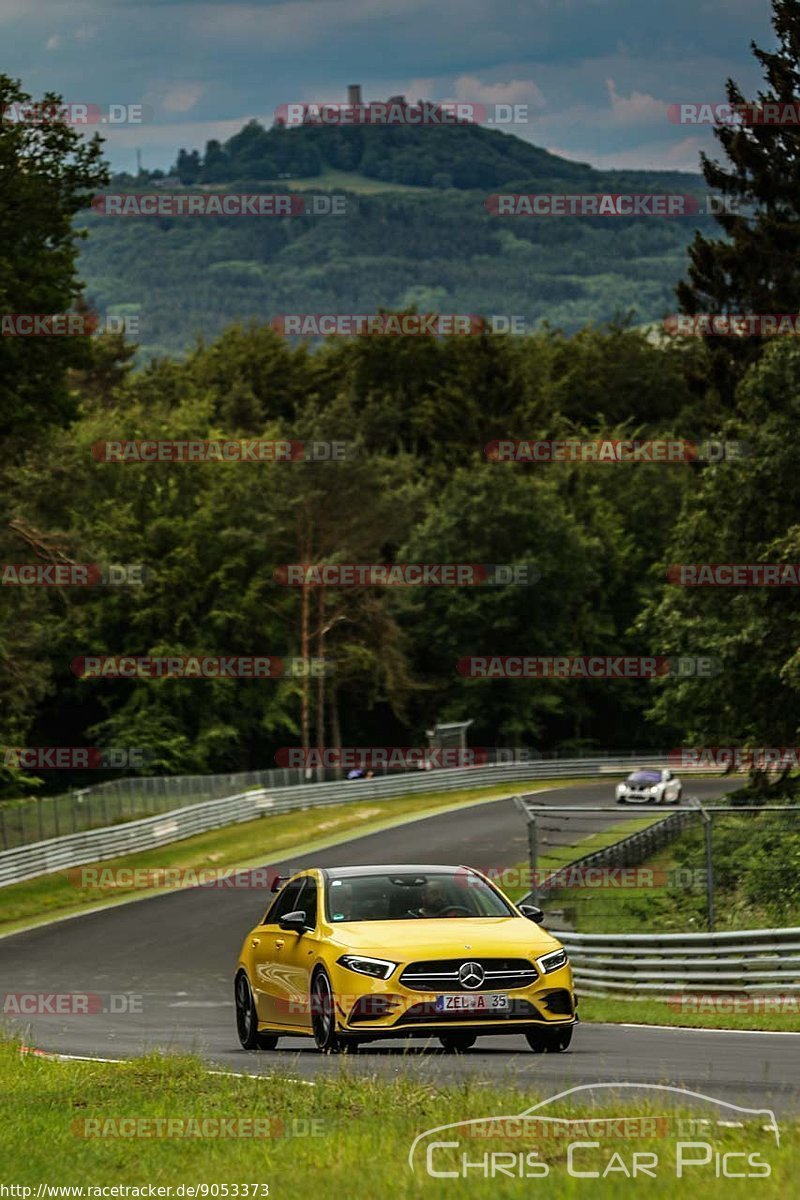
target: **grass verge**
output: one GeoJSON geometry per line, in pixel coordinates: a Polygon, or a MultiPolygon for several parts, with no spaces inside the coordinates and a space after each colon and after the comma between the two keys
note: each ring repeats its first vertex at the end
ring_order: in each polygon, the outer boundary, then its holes
{"type": "MultiPolygon", "coordinates": [[[[520,790],[542,790],[574,784],[575,780],[560,780],[520,782],[512,789],[504,785],[448,792],[434,792],[405,797],[315,807],[283,814],[267,815],[255,820],[225,827],[159,847],[95,864],[113,872],[123,868],[145,872],[176,868],[195,872],[206,868],[243,869],[281,861],[294,854],[306,856],[328,846],[426,815],[506,796],[520,790]]],[[[76,884],[78,870],[58,872],[8,886],[1,890],[0,935],[96,907],[119,903],[163,890],[153,886],[142,888],[83,887],[76,884]]]]}
{"type": "MultiPolygon", "coordinates": [[[[562,845],[551,845],[539,853],[537,860],[537,878],[541,874],[567,866],[579,858],[604,848],[663,819],[663,813],[652,812],[646,816],[633,818],[562,845]]],[[[525,861],[499,875],[497,882],[514,902],[520,900],[531,891],[529,862],[525,861]]],[[[553,893],[559,896],[563,893],[553,893]]]]}
{"type": "Polygon", "coordinates": [[[339,1071],[308,1086],[282,1074],[247,1078],[209,1074],[197,1059],[153,1056],[124,1064],[55,1061],[21,1054],[16,1043],[0,1043],[4,1114],[0,1129],[0,1180],[30,1189],[36,1198],[38,1185],[143,1187],[207,1186],[206,1196],[294,1198],[312,1192],[364,1200],[386,1195],[399,1198],[487,1196],[503,1199],[545,1190],[549,1200],[598,1194],[604,1197],[629,1196],[634,1152],[647,1155],[650,1175],[643,1176],[648,1196],[692,1195],[700,1185],[705,1197],[789,1196],[800,1173],[800,1121],[779,1119],[780,1147],[767,1116],[748,1117],[732,1110],[656,1092],[635,1096],[596,1091],[591,1110],[566,1097],[541,1112],[569,1120],[610,1118],[607,1125],[556,1126],[552,1122],[488,1124],[491,1118],[515,1116],[562,1088],[487,1087],[474,1081],[444,1086],[407,1076],[387,1081],[357,1076],[343,1062],[339,1071]],[[445,1131],[417,1145],[412,1172],[408,1156],[415,1138],[426,1129],[479,1118],[486,1124],[445,1131]],[[434,1178],[426,1169],[426,1148],[435,1140],[459,1143],[430,1152],[433,1170],[456,1172],[455,1176],[434,1178]],[[733,1152],[729,1171],[754,1177],[720,1177],[721,1155],[733,1152]],[[678,1179],[679,1155],[703,1165],[685,1166],[678,1179]],[[247,1128],[270,1133],[269,1137],[246,1136],[247,1128]],[[573,1151],[571,1175],[567,1146],[584,1143],[573,1151]]]}
{"type": "MultiPolygon", "coordinates": [[[[689,1028],[752,1031],[759,1030],[800,1033],[800,997],[753,997],[748,1002],[752,1007],[750,1011],[737,1011],[737,1004],[742,1006],[748,998],[735,998],[731,996],[697,997],[677,993],[669,998],[625,999],[584,995],[580,997],[579,1008],[582,1022],[649,1024],[689,1028]],[[780,1005],[790,1008],[794,1011],[778,1011],[780,1005]],[[787,1006],[787,998],[795,1002],[787,1006]]],[[[724,993],[724,984],[720,990],[724,993]]]]}

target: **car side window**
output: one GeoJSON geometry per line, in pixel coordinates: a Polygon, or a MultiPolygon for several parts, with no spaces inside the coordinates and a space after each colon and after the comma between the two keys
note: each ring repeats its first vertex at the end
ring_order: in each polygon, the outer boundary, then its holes
{"type": "Polygon", "coordinates": [[[290,882],[281,890],[272,906],[265,916],[263,924],[276,924],[282,916],[297,909],[297,904],[304,881],[302,878],[290,882]]]}
{"type": "Polygon", "coordinates": [[[315,929],[317,922],[318,900],[318,889],[316,880],[311,877],[306,877],[305,884],[297,906],[300,909],[305,911],[306,917],[306,923],[309,929],[315,929]]]}

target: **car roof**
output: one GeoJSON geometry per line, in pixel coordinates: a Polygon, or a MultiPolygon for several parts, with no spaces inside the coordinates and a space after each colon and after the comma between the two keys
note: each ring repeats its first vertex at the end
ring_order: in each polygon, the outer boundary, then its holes
{"type": "Polygon", "coordinates": [[[371,864],[360,866],[346,866],[326,868],[322,869],[323,876],[330,879],[335,879],[369,875],[404,874],[422,874],[435,872],[439,873],[452,874],[474,870],[464,866],[428,864],[371,864]]]}

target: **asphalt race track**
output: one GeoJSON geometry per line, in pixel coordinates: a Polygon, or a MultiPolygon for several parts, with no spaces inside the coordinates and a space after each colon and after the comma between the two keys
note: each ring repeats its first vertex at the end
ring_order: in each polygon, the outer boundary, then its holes
{"type": "MultiPolygon", "coordinates": [[[[251,890],[191,888],[62,921],[0,940],[0,993],[90,993],[101,998],[91,1015],[48,1015],[4,1020],[37,1048],[68,1054],[123,1058],[154,1049],[197,1052],[216,1067],[264,1075],[278,1068],[305,1079],[346,1070],[393,1077],[402,1073],[440,1082],[469,1075],[488,1082],[558,1090],[580,1083],[619,1081],[670,1084],[702,1092],[733,1103],[783,1112],[800,1110],[800,1035],[709,1031],[589,1024],[578,1027],[568,1054],[535,1056],[520,1036],[481,1039],[474,1050],[463,1056],[444,1055],[437,1040],[375,1043],[344,1059],[320,1056],[309,1039],[283,1039],[274,1053],[249,1053],[240,1049],[235,1030],[231,983],[241,940],[266,908],[266,895],[251,890]],[[137,1011],[121,1011],[129,995],[137,1011]]],[[[416,862],[509,866],[527,859],[525,822],[509,799],[432,817],[355,839],[314,855],[314,863],[291,861],[290,866],[416,862]]],[[[573,804],[610,804],[613,794],[611,780],[550,791],[543,801],[573,804]]],[[[685,781],[685,794],[710,799],[729,787],[718,780],[685,781]]],[[[616,814],[597,814],[597,827],[619,820],[616,814]]],[[[273,863],[264,844],[264,863],[273,863]]]]}

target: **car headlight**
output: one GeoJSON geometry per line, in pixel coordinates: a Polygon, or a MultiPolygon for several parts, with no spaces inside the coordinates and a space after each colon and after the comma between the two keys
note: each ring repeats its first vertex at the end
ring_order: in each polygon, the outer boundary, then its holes
{"type": "Polygon", "coordinates": [[[537,968],[544,974],[551,973],[559,969],[568,964],[568,957],[566,951],[562,948],[539,957],[535,961],[537,968]]]}
{"type": "Polygon", "coordinates": [[[338,959],[338,964],[352,971],[375,978],[388,979],[398,964],[389,960],[353,954],[345,954],[338,959]]]}

